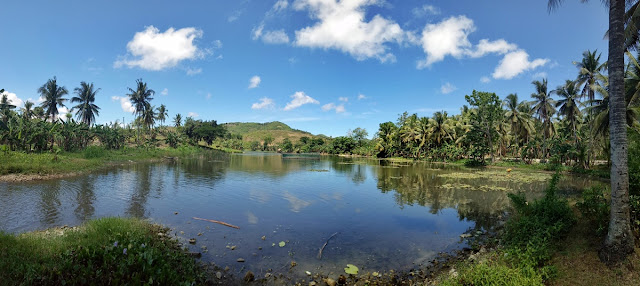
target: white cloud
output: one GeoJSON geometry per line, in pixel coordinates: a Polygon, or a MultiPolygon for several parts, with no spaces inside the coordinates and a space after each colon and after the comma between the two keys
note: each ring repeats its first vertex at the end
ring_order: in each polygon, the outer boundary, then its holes
{"type": "Polygon", "coordinates": [[[259,39],[262,36],[264,28],[264,24],[262,24],[252,29],[252,39],[255,40],[259,39]]]}
{"type": "Polygon", "coordinates": [[[3,95],[7,95],[7,98],[9,102],[11,105],[16,105],[14,106],[19,107],[23,106],[23,100],[18,97],[17,96],[15,93],[12,93],[5,90],[4,92],[0,94],[0,98],[3,95]]]}
{"type": "Polygon", "coordinates": [[[319,101],[318,101],[307,95],[303,92],[299,91],[290,96],[294,99],[288,103],[287,104],[284,109],[286,111],[294,109],[299,107],[305,104],[319,104],[319,101]]]}
{"type": "Polygon", "coordinates": [[[548,76],[546,72],[536,72],[538,73],[533,74],[532,78],[535,79],[547,78],[548,76]]]}
{"type": "Polygon", "coordinates": [[[257,88],[261,82],[261,78],[259,76],[255,75],[256,76],[251,77],[249,81],[249,84],[248,88],[250,89],[257,88]]]}
{"type": "Polygon", "coordinates": [[[339,97],[338,100],[344,102],[348,102],[348,98],[346,97],[339,97]]]}
{"type": "Polygon", "coordinates": [[[531,70],[544,65],[549,62],[549,59],[541,59],[539,58],[529,62],[529,55],[523,50],[516,50],[518,51],[511,52],[505,55],[493,72],[492,77],[495,79],[510,79],[526,71],[531,70]]]}
{"type": "Polygon", "coordinates": [[[115,62],[114,67],[118,68],[124,66],[131,68],[138,67],[143,69],[156,71],[174,67],[184,60],[192,60],[204,57],[206,53],[195,45],[194,40],[202,37],[203,31],[192,27],[179,29],[169,28],[165,32],[161,32],[153,26],[148,26],[144,31],[136,33],[133,38],[127,45],[128,54],[115,62]]]}
{"type": "Polygon", "coordinates": [[[417,67],[420,69],[431,66],[433,63],[441,61],[447,56],[451,56],[459,59],[465,57],[477,58],[482,57],[488,54],[504,54],[518,50],[517,45],[510,43],[503,39],[491,41],[487,39],[481,39],[478,44],[474,45],[468,40],[468,36],[477,29],[476,28],[473,21],[465,16],[453,16],[442,21],[436,24],[427,24],[422,32],[420,43],[426,55],[426,59],[418,62],[417,67]]]}
{"type": "Polygon", "coordinates": [[[206,97],[207,101],[209,99],[211,99],[212,95],[211,93],[207,93],[206,97]]]}
{"type": "Polygon", "coordinates": [[[186,116],[190,117],[195,118],[199,117],[199,114],[195,112],[188,112],[188,115],[186,116]]]}
{"type": "Polygon", "coordinates": [[[254,103],[252,104],[251,109],[257,110],[264,109],[273,109],[275,106],[275,104],[273,100],[269,98],[265,97],[260,99],[260,102],[254,103]]]}
{"type": "Polygon", "coordinates": [[[288,1],[286,0],[278,0],[274,5],[272,8],[272,10],[278,12],[283,10],[287,8],[288,6],[288,1]]]}
{"type": "MultiPolygon", "coordinates": [[[[187,75],[191,76],[193,75],[200,74],[202,72],[202,68],[187,68],[186,71],[187,75]]],[[[221,56],[220,54],[219,57],[221,56]]]]}
{"type": "Polygon", "coordinates": [[[489,39],[481,39],[476,46],[476,50],[468,52],[469,56],[474,58],[481,57],[487,54],[491,53],[504,54],[513,51],[517,49],[517,45],[508,42],[503,39],[492,41],[487,40],[489,39]]]}
{"type": "Polygon", "coordinates": [[[169,92],[168,88],[164,88],[161,92],[160,94],[164,96],[166,96],[170,93],[169,92]]]}
{"type": "Polygon", "coordinates": [[[333,103],[328,103],[330,104],[326,104],[321,107],[322,110],[325,111],[335,110],[337,114],[338,113],[342,113],[346,111],[344,105],[345,104],[336,105],[333,103]]]}
{"type": "Polygon", "coordinates": [[[112,101],[119,101],[121,107],[124,112],[128,112],[131,113],[135,112],[135,108],[132,105],[128,97],[125,97],[113,96],[111,97],[112,101]]]}
{"type": "Polygon", "coordinates": [[[358,96],[358,100],[362,100],[367,98],[368,97],[363,94],[359,94],[358,96]]]}
{"type": "Polygon", "coordinates": [[[285,44],[289,42],[289,38],[287,34],[285,33],[283,29],[279,29],[281,30],[269,31],[265,32],[261,37],[262,41],[268,44],[285,44]]]}
{"type": "Polygon", "coordinates": [[[448,18],[437,24],[427,24],[422,33],[421,43],[427,59],[418,62],[418,68],[422,68],[427,67],[434,63],[443,60],[448,55],[458,58],[462,57],[467,49],[471,48],[472,46],[468,39],[468,35],[476,29],[472,20],[464,16],[448,18]]]}
{"type": "Polygon", "coordinates": [[[441,86],[441,93],[444,94],[448,94],[458,89],[457,88],[457,87],[448,82],[447,82],[441,86]]]}
{"type": "Polygon", "coordinates": [[[348,1],[326,0],[297,0],[293,5],[296,10],[308,10],[311,18],[319,20],[314,25],[295,31],[295,45],[303,47],[330,49],[335,49],[349,54],[358,60],[364,60],[370,58],[376,58],[383,62],[395,60],[395,56],[387,52],[388,48],[386,44],[391,41],[401,43],[405,37],[405,33],[396,22],[386,19],[379,15],[373,16],[369,22],[365,22],[365,11],[364,7],[376,4],[383,4],[381,0],[356,0],[348,1]]]}
{"type": "Polygon", "coordinates": [[[413,9],[412,10],[413,15],[418,18],[423,17],[429,15],[437,15],[441,13],[440,10],[436,6],[426,4],[420,7],[417,7],[413,9]]]}
{"type": "Polygon", "coordinates": [[[488,83],[492,80],[488,77],[486,76],[484,76],[480,78],[480,81],[483,83],[488,83]]]}

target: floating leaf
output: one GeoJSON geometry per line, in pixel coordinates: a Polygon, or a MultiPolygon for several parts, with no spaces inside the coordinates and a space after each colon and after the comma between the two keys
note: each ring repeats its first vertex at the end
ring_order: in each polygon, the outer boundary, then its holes
{"type": "Polygon", "coordinates": [[[280,246],[278,247],[283,247],[287,244],[283,241],[282,241],[281,242],[280,241],[278,245],[280,246]]]}
{"type": "Polygon", "coordinates": [[[347,267],[345,268],[344,269],[347,274],[357,275],[359,270],[358,267],[352,264],[347,264],[347,267]]]}

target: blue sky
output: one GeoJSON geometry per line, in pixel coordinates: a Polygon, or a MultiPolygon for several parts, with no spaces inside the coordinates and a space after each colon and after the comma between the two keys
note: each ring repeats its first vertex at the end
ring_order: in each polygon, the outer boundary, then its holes
{"type": "Polygon", "coordinates": [[[134,119],[126,100],[127,88],[135,86],[135,79],[142,78],[156,93],[153,105],[166,104],[171,118],[177,113],[205,120],[255,122],[282,121],[295,128],[332,136],[340,136],[357,127],[365,127],[372,136],[381,122],[393,121],[404,111],[428,117],[440,109],[455,115],[473,89],[494,92],[503,98],[510,93],[518,93],[521,99],[528,99],[533,90],[531,80],[547,77],[552,89],[578,74],[572,61],[579,61],[583,51],[598,49],[606,61],[607,43],[603,36],[607,28],[607,11],[600,2],[564,1],[564,5],[552,13],[547,13],[547,1],[513,0],[487,1],[345,0],[157,1],[5,1],[2,5],[2,24],[0,28],[0,88],[4,88],[15,104],[38,99],[37,89],[54,75],[70,92],[83,81],[92,82],[100,89],[95,102],[102,108],[97,123],[134,119]]]}

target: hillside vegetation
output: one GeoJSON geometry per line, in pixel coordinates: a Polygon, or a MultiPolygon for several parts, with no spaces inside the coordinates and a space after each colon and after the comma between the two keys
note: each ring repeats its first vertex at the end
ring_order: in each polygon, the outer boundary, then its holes
{"type": "Polygon", "coordinates": [[[313,138],[318,137],[308,132],[300,130],[294,129],[282,122],[274,121],[275,122],[259,123],[255,123],[247,122],[249,123],[235,122],[222,124],[231,135],[241,135],[244,142],[258,141],[258,142],[263,143],[264,139],[269,136],[272,138],[274,143],[281,143],[285,138],[289,138],[293,142],[297,142],[302,137],[306,137],[313,138]]]}

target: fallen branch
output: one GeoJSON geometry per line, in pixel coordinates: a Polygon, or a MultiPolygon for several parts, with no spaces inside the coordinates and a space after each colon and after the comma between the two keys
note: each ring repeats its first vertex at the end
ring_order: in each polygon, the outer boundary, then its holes
{"type": "Polygon", "coordinates": [[[334,236],[338,234],[338,232],[335,233],[328,238],[327,240],[319,250],[318,257],[318,259],[322,260],[322,253],[324,249],[327,245],[330,239],[334,237],[334,236]]]}
{"type": "Polygon", "coordinates": [[[195,217],[193,217],[193,219],[206,221],[223,225],[229,227],[237,229],[241,229],[237,226],[233,225],[220,221],[207,219],[195,217]]]}

